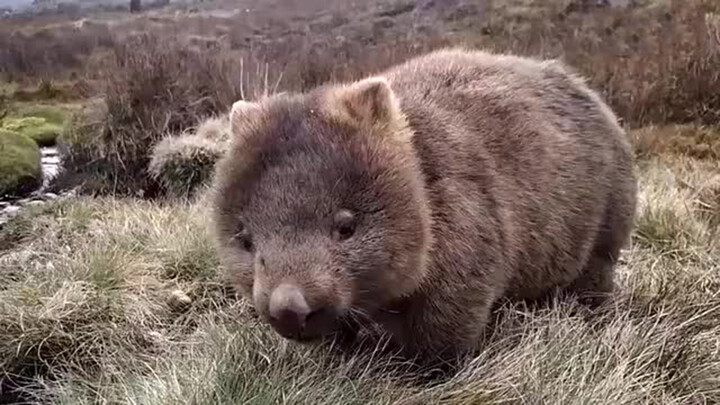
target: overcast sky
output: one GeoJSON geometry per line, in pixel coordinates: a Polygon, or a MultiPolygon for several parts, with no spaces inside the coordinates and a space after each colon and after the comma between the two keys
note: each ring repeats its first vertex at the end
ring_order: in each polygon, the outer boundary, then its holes
{"type": "Polygon", "coordinates": [[[0,8],[21,8],[26,7],[32,4],[32,0],[0,0],[0,8]]]}

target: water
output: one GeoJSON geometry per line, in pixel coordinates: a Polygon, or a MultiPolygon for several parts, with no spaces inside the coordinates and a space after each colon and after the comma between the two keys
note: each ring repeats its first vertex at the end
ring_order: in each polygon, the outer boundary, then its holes
{"type": "Polygon", "coordinates": [[[59,172],[61,161],[57,147],[46,147],[41,149],[42,156],[41,161],[43,176],[43,182],[39,193],[46,189],[52,179],[56,177],[59,172]]]}
{"type": "MultiPolygon", "coordinates": [[[[45,192],[51,181],[56,177],[60,170],[60,167],[62,162],[58,151],[56,147],[43,147],[41,150],[41,165],[43,176],[43,180],[41,186],[30,195],[24,198],[18,199],[0,201],[0,227],[7,222],[13,217],[17,216],[24,208],[28,206],[41,205],[46,201],[58,198],[55,194],[45,192]]],[[[71,196],[74,192],[66,192],[62,196],[71,196]]]]}

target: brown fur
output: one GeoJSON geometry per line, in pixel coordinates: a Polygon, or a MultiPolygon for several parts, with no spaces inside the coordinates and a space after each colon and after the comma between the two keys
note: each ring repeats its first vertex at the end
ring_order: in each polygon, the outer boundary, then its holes
{"type": "MultiPolygon", "coordinates": [[[[267,318],[268,295],[282,282],[300,287],[311,308],[333,307],[341,325],[350,319],[370,320],[406,354],[431,360],[465,354],[475,349],[493,304],[500,298],[537,299],[558,288],[587,295],[612,292],[612,270],[631,229],[636,203],[636,185],[629,142],[612,111],[584,83],[561,63],[454,49],[438,51],[409,61],[372,78],[347,85],[326,86],[305,94],[279,94],[254,103],[238,101],[232,110],[233,147],[217,169],[215,212],[217,235],[225,265],[244,294],[252,298],[258,311],[267,318]],[[356,233],[344,242],[334,237],[333,214],[343,208],[358,214],[356,233]],[[252,240],[252,252],[244,252],[240,244],[252,240]]],[[[325,337],[332,329],[325,323],[315,329],[325,337]]]]}

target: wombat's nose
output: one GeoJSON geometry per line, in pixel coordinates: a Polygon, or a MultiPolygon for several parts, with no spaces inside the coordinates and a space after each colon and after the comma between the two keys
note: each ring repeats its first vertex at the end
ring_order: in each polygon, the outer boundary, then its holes
{"type": "Polygon", "coordinates": [[[307,316],[311,313],[311,309],[306,300],[302,291],[297,287],[287,284],[281,284],[272,292],[269,302],[269,316],[271,325],[282,335],[288,338],[297,338],[305,327],[307,316]]]}

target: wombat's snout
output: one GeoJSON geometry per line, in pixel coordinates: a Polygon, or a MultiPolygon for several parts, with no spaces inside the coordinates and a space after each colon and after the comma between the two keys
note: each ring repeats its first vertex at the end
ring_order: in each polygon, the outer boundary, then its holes
{"type": "Polygon", "coordinates": [[[281,284],[271,293],[268,310],[269,320],[272,327],[283,337],[296,340],[308,340],[320,337],[330,329],[335,318],[335,312],[331,307],[321,306],[311,307],[302,290],[298,287],[288,284],[281,284]]]}

